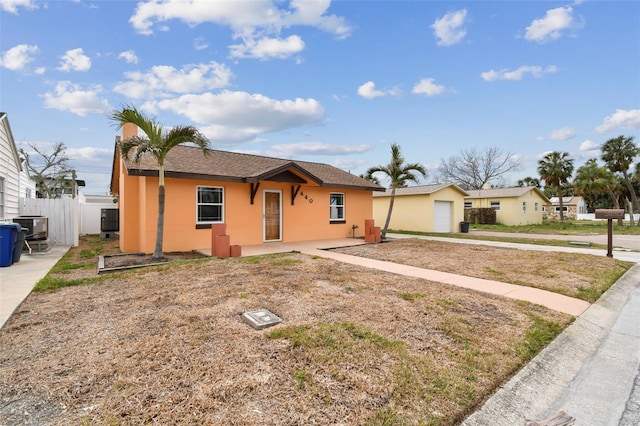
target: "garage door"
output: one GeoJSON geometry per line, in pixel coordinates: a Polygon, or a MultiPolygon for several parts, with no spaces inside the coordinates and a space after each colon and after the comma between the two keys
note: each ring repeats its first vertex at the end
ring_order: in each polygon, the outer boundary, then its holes
{"type": "Polygon", "coordinates": [[[451,205],[452,203],[448,201],[435,201],[434,208],[434,232],[443,233],[452,233],[451,226],[451,209],[452,211],[451,205]]]}

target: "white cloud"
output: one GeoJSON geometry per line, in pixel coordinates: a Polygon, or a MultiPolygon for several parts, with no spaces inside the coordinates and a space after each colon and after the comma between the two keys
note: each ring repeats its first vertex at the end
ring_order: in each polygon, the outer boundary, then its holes
{"type": "Polygon", "coordinates": [[[466,30],[463,25],[466,23],[467,13],[467,9],[463,9],[445,14],[442,18],[434,20],[436,21],[430,26],[434,31],[434,35],[438,40],[436,45],[443,46],[450,46],[459,43],[466,35],[466,30]]]}
{"type": "Polygon", "coordinates": [[[443,93],[446,89],[444,86],[435,84],[435,79],[431,78],[424,78],[413,87],[412,93],[417,94],[423,94],[427,96],[434,96],[443,93]]]}
{"type": "Polygon", "coordinates": [[[282,29],[297,26],[311,26],[332,34],[339,38],[347,38],[352,30],[343,17],[326,14],[331,2],[327,0],[310,1],[302,0],[292,0],[287,3],[277,0],[232,1],[222,0],[168,0],[161,2],[154,0],[139,3],[129,21],[137,32],[144,34],[153,34],[155,25],[176,19],[193,26],[205,23],[212,23],[229,26],[233,32],[233,38],[243,42],[239,45],[230,46],[233,54],[248,58],[252,53],[261,54],[260,58],[275,57],[280,58],[290,56],[285,53],[300,49],[305,46],[299,36],[291,36],[283,40],[278,37],[282,29]]]}
{"type": "Polygon", "coordinates": [[[377,97],[384,96],[386,95],[386,92],[379,90],[375,90],[375,82],[369,81],[358,87],[357,92],[360,96],[369,99],[373,99],[377,97]]]}
{"type": "Polygon", "coordinates": [[[20,44],[6,51],[0,60],[0,65],[5,68],[15,71],[22,70],[31,62],[34,60],[33,55],[39,51],[38,46],[34,45],[20,44]]]}
{"type": "Polygon", "coordinates": [[[569,6],[567,7],[561,7],[553,9],[547,11],[545,17],[540,19],[536,19],[532,21],[531,25],[526,28],[525,39],[529,41],[533,41],[543,43],[560,38],[566,30],[574,30],[580,28],[584,25],[583,22],[578,22],[573,15],[573,8],[569,6]]]}
{"type": "Polygon", "coordinates": [[[292,35],[285,39],[269,38],[264,37],[258,40],[250,39],[245,40],[243,44],[233,45],[229,46],[231,53],[231,57],[238,58],[252,58],[263,59],[275,58],[284,59],[298,53],[304,49],[305,45],[304,41],[298,35],[292,35]]]}
{"type": "Polygon", "coordinates": [[[587,139],[580,144],[578,152],[577,157],[584,158],[590,158],[599,157],[601,153],[600,150],[600,144],[587,139]]]}
{"type": "Polygon", "coordinates": [[[139,58],[138,58],[133,50],[127,50],[129,51],[124,51],[119,54],[118,57],[120,59],[124,59],[127,63],[136,64],[139,62],[139,58]]]}
{"type": "Polygon", "coordinates": [[[64,111],[69,111],[80,116],[85,116],[89,114],[102,114],[107,113],[110,109],[108,102],[104,99],[99,98],[102,91],[102,87],[98,85],[89,87],[88,90],[84,90],[78,85],[73,84],[68,81],[59,81],[56,86],[54,93],[48,92],[43,95],[45,107],[52,108],[64,111]]]}
{"type": "Polygon", "coordinates": [[[367,166],[368,164],[365,159],[351,158],[339,158],[333,161],[333,165],[343,170],[350,171],[358,168],[363,166],[367,166]]]}
{"type": "Polygon", "coordinates": [[[152,67],[148,72],[128,72],[124,74],[128,81],[119,83],[114,87],[114,91],[134,99],[147,98],[166,97],[172,94],[179,94],[197,92],[214,89],[224,88],[228,86],[233,75],[230,69],[224,65],[212,61],[208,64],[189,64],[178,70],[171,66],[160,65],[152,67]]]}
{"type": "Polygon", "coordinates": [[[146,103],[141,107],[147,111],[168,110],[184,116],[197,123],[204,124],[199,128],[210,140],[222,143],[242,142],[255,139],[260,134],[281,131],[292,128],[310,125],[319,125],[325,111],[316,99],[274,100],[263,95],[237,91],[224,91],[219,94],[206,93],[199,95],[188,94],[177,98],[150,102],[146,103]]]}
{"type": "Polygon", "coordinates": [[[194,40],[194,49],[197,50],[204,50],[208,48],[208,45],[204,39],[205,38],[199,37],[195,39],[194,40]]]}
{"type": "Polygon", "coordinates": [[[558,68],[554,64],[545,68],[538,66],[521,66],[515,70],[511,71],[504,69],[497,71],[492,69],[491,71],[481,73],[481,78],[486,81],[509,80],[515,80],[513,81],[521,80],[525,74],[530,74],[537,78],[541,77],[545,74],[549,74],[557,72],[558,68]]]}
{"type": "Polygon", "coordinates": [[[617,109],[615,113],[605,118],[603,124],[600,125],[595,129],[597,133],[605,133],[612,130],[623,129],[636,129],[640,128],[640,109],[628,110],[617,109]]]}
{"type": "Polygon", "coordinates": [[[564,128],[557,129],[552,131],[549,136],[549,139],[554,140],[566,140],[572,138],[576,136],[575,130],[571,127],[562,127],[564,128]]]}
{"type": "Polygon", "coordinates": [[[362,153],[370,150],[371,146],[366,144],[354,145],[335,145],[317,142],[307,142],[303,143],[283,144],[272,145],[270,148],[276,153],[276,156],[285,156],[316,155],[345,155],[362,153]]]}
{"type": "Polygon", "coordinates": [[[61,71],[69,72],[70,71],[82,71],[80,72],[88,71],[91,67],[91,61],[89,57],[84,55],[82,47],[76,49],[68,50],[62,57],[61,64],[57,69],[61,71]]]}
{"type": "Polygon", "coordinates": [[[32,0],[0,0],[0,8],[6,12],[14,14],[18,14],[18,7],[23,7],[29,10],[37,9],[38,5],[32,0]]]}

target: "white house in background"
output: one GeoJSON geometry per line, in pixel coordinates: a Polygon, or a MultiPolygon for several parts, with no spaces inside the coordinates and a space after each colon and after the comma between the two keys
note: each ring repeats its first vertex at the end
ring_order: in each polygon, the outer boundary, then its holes
{"type": "Polygon", "coordinates": [[[20,184],[22,167],[17,149],[6,113],[0,111],[0,220],[9,220],[19,215],[19,197],[23,194],[20,194],[20,184]]]}
{"type": "Polygon", "coordinates": [[[20,160],[22,169],[20,173],[19,183],[19,198],[36,198],[36,185],[35,181],[30,175],[27,168],[26,163],[26,159],[21,157],[20,160]]]}
{"type": "MultiPolygon", "coordinates": [[[[567,196],[562,198],[563,204],[563,217],[569,219],[577,219],[579,215],[586,214],[587,212],[586,203],[583,197],[575,196],[567,196]]],[[[544,211],[545,218],[554,219],[560,219],[560,208],[559,197],[550,197],[550,205],[545,206],[544,211]]]]}

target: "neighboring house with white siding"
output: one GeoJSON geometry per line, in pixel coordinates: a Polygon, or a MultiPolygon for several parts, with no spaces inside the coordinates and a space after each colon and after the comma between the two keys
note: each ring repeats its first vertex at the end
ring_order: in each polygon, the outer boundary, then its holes
{"type": "Polygon", "coordinates": [[[13,136],[6,113],[0,111],[0,220],[10,220],[15,217],[19,216],[19,198],[25,194],[20,194],[20,186],[22,167],[18,151],[13,136]]]}

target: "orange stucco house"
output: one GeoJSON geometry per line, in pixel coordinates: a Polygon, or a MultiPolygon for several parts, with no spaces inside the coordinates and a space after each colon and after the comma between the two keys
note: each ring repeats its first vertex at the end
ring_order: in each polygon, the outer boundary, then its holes
{"type": "MultiPolygon", "coordinates": [[[[253,245],[272,242],[291,242],[308,240],[342,238],[364,236],[364,221],[372,217],[373,191],[385,191],[382,187],[330,165],[215,150],[210,150],[206,157],[198,147],[178,146],[171,150],[165,160],[165,217],[163,251],[185,251],[211,248],[212,224],[224,224],[232,245],[253,245]]],[[[120,247],[123,252],[153,253],[157,219],[158,190],[158,168],[154,158],[149,156],[136,163],[121,156],[118,136],[115,146],[111,182],[111,193],[118,196],[120,212],[120,247]]],[[[136,126],[124,126],[123,139],[138,133],[136,126]]]]}

